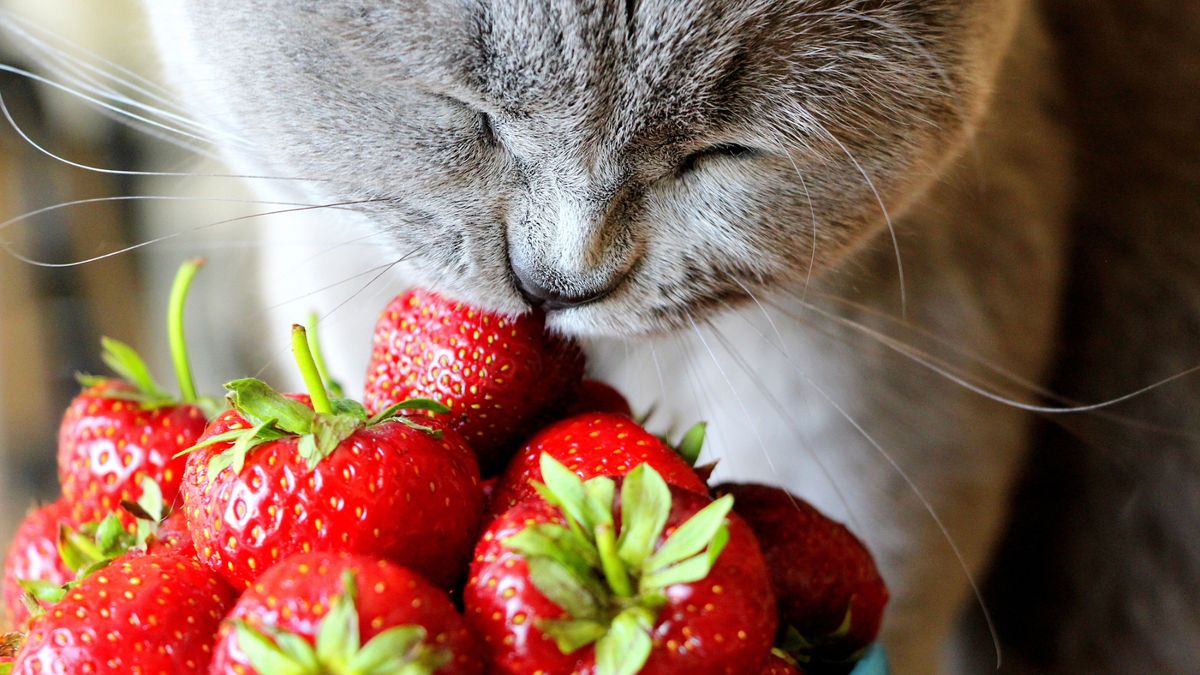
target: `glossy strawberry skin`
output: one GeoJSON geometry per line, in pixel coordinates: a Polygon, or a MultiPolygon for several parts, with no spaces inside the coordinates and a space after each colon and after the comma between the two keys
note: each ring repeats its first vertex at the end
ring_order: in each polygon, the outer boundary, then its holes
{"type": "Polygon", "coordinates": [[[525,444],[511,461],[495,487],[491,503],[491,513],[495,516],[523,501],[538,496],[533,482],[542,480],[539,462],[543,452],[564,464],[583,480],[599,476],[624,476],[642,463],[648,464],[658,472],[667,483],[699,494],[708,495],[708,487],[691,466],[671,447],[626,416],[614,413],[587,413],[555,423],[540,431],[525,444]]]}
{"type": "Polygon", "coordinates": [[[534,312],[514,319],[488,313],[423,290],[414,290],[398,296],[385,309],[375,329],[363,403],[374,413],[406,398],[432,398],[452,408],[452,413],[443,417],[462,434],[478,455],[485,476],[500,471],[507,453],[541,421],[549,419],[574,397],[582,377],[584,358],[576,344],[547,333],[542,315],[534,312]]]}
{"type": "MultiPolygon", "coordinates": [[[[145,410],[135,402],[104,396],[104,390],[132,388],[116,379],[106,383],[90,387],[74,399],[63,416],[58,435],[58,470],[64,498],[76,505],[73,516],[77,522],[100,520],[118,509],[122,501],[137,501],[141,496],[142,478],[148,476],[158,482],[166,502],[171,505],[177,495],[186,460],[175,455],[193,445],[204,431],[207,422],[203,412],[194,405],[177,405],[145,410]]],[[[132,527],[133,519],[122,512],[123,522],[132,527]]]]}
{"type": "Polygon", "coordinates": [[[61,525],[72,527],[78,525],[71,517],[72,505],[62,500],[30,511],[18,528],[10,545],[4,564],[3,597],[9,625],[16,627],[22,626],[30,616],[22,599],[24,592],[18,582],[22,580],[39,580],[61,585],[72,579],[74,575],[61,559],[57,549],[58,532],[61,525]]]}
{"type": "MultiPolygon", "coordinates": [[[[245,588],[267,568],[290,554],[313,551],[345,551],[374,555],[406,565],[447,586],[457,580],[466,565],[483,504],[475,456],[459,435],[446,430],[440,440],[393,420],[356,432],[311,471],[297,452],[297,436],[266,443],[251,451],[240,474],[227,467],[209,481],[207,469],[210,458],[229,447],[228,443],[212,445],[190,455],[182,489],[184,509],[198,555],[205,564],[224,575],[236,588],[245,588]]],[[[213,422],[210,434],[250,425],[233,410],[224,413],[213,422]]]]}
{"type": "Polygon", "coordinates": [[[314,644],[318,625],[336,597],[343,592],[341,575],[344,570],[353,570],[359,591],[357,604],[362,644],[382,632],[396,626],[417,625],[426,628],[428,642],[450,650],[455,659],[435,672],[439,675],[477,675],[484,671],[481,649],[475,638],[444,592],[414,572],[378,558],[344,553],[311,553],[291,556],[269,569],[241,597],[222,625],[209,675],[245,675],[256,672],[240,648],[231,621],[242,620],[259,629],[265,626],[297,634],[314,644]]]}
{"type": "MultiPolygon", "coordinates": [[[[697,583],[670,585],[666,590],[667,600],[653,631],[655,646],[640,675],[667,675],[699,673],[758,675],[766,663],[776,632],[776,609],[766,566],[749,526],[731,514],[729,542],[707,577],[697,583]]],[[[594,648],[590,646],[566,655],[535,626],[539,619],[563,617],[563,612],[532,585],[524,558],[503,546],[503,541],[521,531],[531,522],[566,523],[560,513],[539,498],[520,503],[493,521],[479,542],[464,595],[467,619],[485,643],[495,674],[594,672],[594,648]]],[[[672,487],[672,507],[662,539],[667,539],[677,526],[711,502],[707,497],[672,487]]]]}
{"type": "Polygon", "coordinates": [[[124,557],[86,578],[63,599],[32,623],[28,638],[15,663],[13,673],[17,675],[90,673],[121,675],[132,673],[202,673],[211,659],[212,646],[220,621],[236,598],[235,592],[192,557],[172,553],[124,557]]]}
{"type": "Polygon", "coordinates": [[[597,380],[585,379],[580,385],[576,398],[563,414],[563,419],[587,413],[613,413],[632,418],[633,414],[632,409],[628,401],[620,391],[608,384],[597,380]]]}
{"type": "Polygon", "coordinates": [[[779,488],[752,484],[722,484],[713,489],[715,494],[733,494],[735,512],[742,516],[759,537],[771,574],[779,605],[781,626],[792,626],[809,641],[826,638],[837,631],[850,610],[851,624],[846,634],[819,647],[813,656],[821,661],[839,662],[848,659],[873,642],[878,632],[889,593],[871,555],[863,543],[841,524],[831,520],[805,501],[779,488]]]}

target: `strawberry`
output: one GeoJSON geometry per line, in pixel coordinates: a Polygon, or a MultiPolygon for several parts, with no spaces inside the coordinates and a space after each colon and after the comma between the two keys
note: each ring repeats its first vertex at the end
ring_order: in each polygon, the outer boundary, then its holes
{"type": "MultiPolygon", "coordinates": [[[[140,487],[145,476],[154,479],[161,487],[168,502],[175,500],[185,461],[173,458],[178,452],[196,443],[207,422],[203,402],[196,394],[187,360],[183,328],[183,307],[189,287],[203,261],[193,260],[182,265],[173,288],[168,322],[172,354],[183,394],[177,401],[156,383],[142,359],[129,345],[104,337],[102,358],[122,379],[80,375],[85,390],[72,401],[62,420],[58,435],[58,470],[64,498],[75,505],[71,518],[78,522],[103,519],[123,501],[135,501],[141,497],[140,487]]],[[[132,527],[134,519],[122,516],[125,524],[132,527]]]]}
{"type": "Polygon", "coordinates": [[[785,650],[802,664],[841,666],[856,661],[877,635],[889,593],[871,555],[862,542],[841,524],[829,519],[808,503],[780,488],[751,484],[726,484],[715,487],[715,494],[734,496],[736,512],[746,520],[761,542],[778,600],[785,650]]]}
{"type": "Polygon", "coordinates": [[[319,675],[326,673],[441,675],[472,675],[482,673],[484,668],[479,645],[445,593],[413,572],[390,562],[365,556],[342,553],[315,553],[290,556],[267,571],[243,594],[221,628],[209,674],[287,673],[319,675]]]}
{"type": "MultiPolygon", "coordinates": [[[[37,513],[43,517],[30,519],[30,523],[41,523],[35,542],[37,546],[36,558],[41,565],[54,565],[55,574],[41,574],[20,564],[22,555],[18,555],[11,574],[6,570],[6,599],[22,609],[21,622],[32,612],[35,616],[43,613],[45,607],[58,602],[86,577],[124,556],[175,552],[187,556],[195,556],[189,534],[184,530],[180,532],[180,512],[167,519],[159,487],[152,479],[145,478],[142,487],[143,497],[136,503],[123,503],[127,518],[136,519],[135,533],[128,532],[118,513],[110,513],[103,521],[94,521],[75,526],[68,517],[53,517],[53,511],[37,513]]],[[[60,501],[47,509],[69,507],[60,501]]],[[[30,553],[15,548],[13,552],[30,553]]]]}
{"type": "Polygon", "coordinates": [[[14,675],[33,675],[43,673],[88,673],[122,675],[130,673],[203,673],[211,659],[212,644],[221,619],[235,599],[235,592],[193,558],[176,551],[153,555],[124,556],[82,580],[62,600],[32,622],[25,646],[21,648],[13,668],[14,675]]]}
{"type": "Polygon", "coordinates": [[[581,382],[578,393],[576,398],[564,413],[563,417],[566,418],[590,412],[602,412],[620,414],[633,419],[632,409],[626,398],[614,387],[598,380],[586,379],[581,382]]]}
{"type": "Polygon", "coordinates": [[[297,326],[292,341],[308,387],[311,406],[280,394],[258,380],[244,379],[227,384],[233,409],[220,415],[190,453],[182,487],[184,510],[200,560],[239,588],[246,588],[264,570],[290,554],[313,551],[343,551],[373,555],[404,564],[447,586],[463,573],[481,512],[483,496],[475,457],[460,435],[450,430],[437,430],[396,414],[403,410],[444,411],[443,407],[429,400],[400,403],[370,418],[361,404],[328,397],[307,345],[304,328],[297,326]]]}
{"type": "Polygon", "coordinates": [[[669,484],[704,495],[708,495],[708,488],[689,463],[673,448],[626,416],[613,413],[587,413],[555,423],[537,433],[519,450],[502,475],[492,494],[491,513],[496,516],[520,502],[538,496],[534,484],[542,479],[540,468],[541,456],[547,454],[564,465],[582,479],[604,476],[624,476],[641,464],[649,464],[669,484]]]}
{"type": "Polygon", "coordinates": [[[454,410],[449,424],[465,437],[478,455],[486,476],[500,471],[507,453],[541,421],[553,418],[555,412],[573,398],[582,378],[584,359],[576,344],[546,332],[543,316],[537,312],[513,318],[488,313],[424,290],[412,290],[392,300],[376,326],[364,397],[366,408],[376,412],[404,399],[420,397],[436,400],[454,410]]]}
{"type": "Polygon", "coordinates": [[[9,625],[16,627],[23,626],[30,616],[24,600],[25,592],[20,581],[38,581],[60,587],[74,577],[74,573],[60,557],[57,545],[61,526],[74,526],[70,513],[71,505],[63,500],[30,511],[16,531],[4,563],[3,597],[9,625]]]}
{"type": "Polygon", "coordinates": [[[640,465],[619,483],[605,476],[585,482],[550,456],[543,456],[541,470],[546,482],[540,489],[545,499],[522,502],[493,521],[477,547],[464,597],[467,618],[485,641],[495,673],[723,673],[758,674],[766,662],[776,630],[775,606],[765,563],[750,529],[730,511],[733,501],[729,496],[713,502],[705,496],[670,486],[647,464],[640,465]]]}

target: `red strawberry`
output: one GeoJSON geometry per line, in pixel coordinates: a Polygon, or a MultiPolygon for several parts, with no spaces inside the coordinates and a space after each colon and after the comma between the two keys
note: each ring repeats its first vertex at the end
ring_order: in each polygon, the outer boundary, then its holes
{"type": "Polygon", "coordinates": [[[776,613],[765,563],[749,528],[730,512],[732,498],[713,502],[704,496],[669,486],[646,464],[626,476],[618,489],[611,478],[594,478],[585,484],[565,467],[545,455],[542,467],[548,501],[532,500],[517,505],[493,522],[479,543],[464,597],[468,619],[488,646],[494,673],[641,673],[651,675],[682,673],[758,673],[766,662],[775,635],[776,613]]]}
{"type": "Polygon", "coordinates": [[[801,663],[845,664],[856,660],[877,635],[888,596],[888,591],[868,550],[846,527],[826,517],[808,503],[779,488],[750,484],[725,484],[714,488],[717,494],[734,496],[736,512],[744,518],[758,537],[768,564],[779,603],[780,621],[785,633],[783,647],[801,663]]]}
{"type": "Polygon", "coordinates": [[[599,476],[624,476],[643,462],[655,469],[667,483],[707,496],[708,489],[704,482],[678,452],[626,416],[612,413],[586,413],[556,423],[540,431],[524,445],[507,467],[493,493],[491,504],[491,514],[497,515],[521,502],[538,495],[533,483],[542,480],[540,464],[542,454],[548,454],[584,480],[599,476]]]}
{"type": "Polygon", "coordinates": [[[343,400],[330,401],[308,355],[303,329],[298,327],[297,353],[309,384],[313,408],[279,394],[255,379],[238,380],[227,385],[235,409],[220,415],[189,457],[182,493],[188,522],[199,558],[239,588],[245,588],[268,567],[294,553],[327,550],[368,554],[400,562],[447,586],[457,580],[465,568],[483,504],[475,456],[458,433],[424,427],[405,417],[393,417],[400,409],[445,410],[429,400],[406,403],[369,419],[361,404],[343,400]]]}
{"type": "Polygon", "coordinates": [[[633,415],[631,406],[625,397],[614,387],[598,380],[584,379],[580,385],[579,392],[576,398],[562,416],[566,418],[590,412],[603,412],[620,414],[632,419],[633,415]]]}
{"type": "Polygon", "coordinates": [[[390,675],[394,673],[468,675],[483,673],[484,666],[477,641],[444,593],[410,570],[382,560],[351,554],[312,553],[292,556],[272,567],[239,600],[222,626],[209,674],[246,675],[250,673],[317,672],[390,675]],[[279,635],[287,635],[291,649],[300,653],[290,655],[279,635]]]}
{"type": "MultiPolygon", "coordinates": [[[[85,388],[66,411],[58,433],[58,470],[64,498],[76,505],[72,514],[77,523],[100,519],[117,510],[120,502],[139,500],[144,476],[159,483],[168,502],[175,499],[185,463],[174,455],[194,444],[206,426],[206,418],[191,378],[183,335],[183,304],[192,280],[203,261],[193,260],[182,266],[174,284],[168,322],[172,350],[183,396],[178,402],[155,382],[142,358],[132,349],[119,341],[103,338],[103,359],[122,379],[80,376],[85,388]]],[[[133,518],[123,517],[125,524],[132,526],[133,518]]]]}
{"type": "MultiPolygon", "coordinates": [[[[115,511],[103,520],[74,525],[69,517],[53,517],[52,508],[67,508],[63,500],[45,509],[51,513],[35,513],[28,524],[39,523],[34,542],[38,551],[22,562],[22,555],[16,555],[8,561],[14,564],[14,569],[6,571],[6,600],[18,602],[21,610],[20,620],[27,618],[29,607],[35,607],[39,615],[44,607],[59,602],[79,581],[123,556],[172,552],[194,557],[190,534],[180,527],[181,513],[164,519],[165,509],[157,483],[147,477],[142,484],[143,495],[139,502],[122,504],[126,517],[136,520],[135,533],[129,532],[115,511]],[[56,574],[39,574],[22,563],[35,559],[42,565],[54,565],[56,574]]],[[[14,553],[34,553],[27,550],[14,549],[14,553]]]]}
{"type": "Polygon", "coordinates": [[[60,527],[76,525],[70,515],[70,504],[61,500],[30,511],[18,528],[10,546],[4,565],[3,590],[4,605],[10,626],[21,627],[30,616],[24,601],[25,591],[20,585],[19,581],[40,581],[56,586],[61,586],[73,578],[75,574],[65,563],[59,554],[57,544],[60,527]]]}
{"type": "Polygon", "coordinates": [[[368,410],[377,411],[408,398],[421,397],[439,401],[454,410],[449,423],[464,436],[477,453],[486,476],[499,471],[507,454],[541,420],[552,419],[555,412],[573,398],[582,376],[584,359],[577,345],[548,333],[538,312],[511,319],[483,311],[423,290],[412,290],[396,298],[387,306],[376,327],[364,398],[368,410]]]}
{"type": "Polygon", "coordinates": [[[64,498],[74,505],[73,516],[79,522],[99,519],[116,510],[122,501],[136,501],[139,497],[142,477],[149,477],[158,481],[171,500],[177,494],[186,459],[173,459],[174,455],[194,444],[203,432],[206,424],[205,416],[197,406],[187,405],[146,408],[134,401],[115,397],[136,391],[132,387],[116,380],[90,386],[73,400],[64,417],[59,434],[59,474],[64,498]]]}
{"type": "Polygon", "coordinates": [[[191,557],[176,552],[157,555],[127,556],[84,579],[58,603],[32,622],[27,642],[21,649],[13,669],[14,675],[32,675],[44,673],[88,673],[122,675],[133,673],[203,673],[211,659],[212,644],[221,619],[235,599],[235,592],[191,557]]]}

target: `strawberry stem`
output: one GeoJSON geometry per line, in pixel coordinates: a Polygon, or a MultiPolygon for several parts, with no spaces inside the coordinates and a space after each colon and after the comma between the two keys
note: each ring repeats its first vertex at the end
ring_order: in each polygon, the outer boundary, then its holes
{"type": "Polygon", "coordinates": [[[343,396],[341,385],[331,377],[321,347],[318,329],[320,318],[316,312],[309,313],[307,324],[307,337],[310,349],[319,374],[333,396],[340,398],[343,396]]]}
{"type": "Polygon", "coordinates": [[[205,263],[204,258],[194,258],[186,261],[180,268],[173,283],[170,295],[168,310],[168,331],[170,350],[181,393],[181,398],[184,403],[193,403],[197,401],[198,396],[189,361],[184,326],[184,308],[191,285],[198,271],[205,263]]]}
{"type": "Polygon", "coordinates": [[[319,414],[333,414],[333,408],[320,372],[314,360],[309,345],[306,328],[298,324],[294,324],[292,332],[292,347],[296,362],[300,369],[308,393],[312,401],[314,411],[319,414]]]}

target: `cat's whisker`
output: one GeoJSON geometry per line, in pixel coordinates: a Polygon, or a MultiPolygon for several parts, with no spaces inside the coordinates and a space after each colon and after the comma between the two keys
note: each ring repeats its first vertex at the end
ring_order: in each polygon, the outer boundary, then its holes
{"type": "MultiPolygon", "coordinates": [[[[156,105],[137,100],[105,84],[101,78],[115,79],[117,83],[144,95],[149,93],[139,87],[120,78],[114,78],[91,64],[70,60],[34,38],[30,37],[31,44],[20,50],[56,79],[64,88],[88,94],[107,101],[115,106],[125,106],[139,110],[143,113],[159,117],[164,124],[173,123],[172,132],[189,131],[198,135],[207,134],[205,138],[210,142],[219,139],[224,143],[238,145],[246,149],[252,147],[246,140],[224,131],[203,124],[181,114],[156,105]]],[[[128,118],[123,107],[121,112],[99,108],[116,119],[128,118]]]]}
{"type": "MultiPolygon", "coordinates": [[[[356,279],[369,275],[368,280],[328,311],[318,312],[317,321],[322,324],[327,321],[387,274],[398,265],[419,252],[419,247],[389,262],[362,271],[340,281],[279,303],[261,310],[258,314],[264,314],[270,310],[296,303],[345,284],[356,279]]],[[[259,377],[273,366],[277,360],[284,360],[290,352],[290,345],[286,345],[270,354],[263,363],[255,372],[254,377],[259,377]]]]}
{"type": "Polygon", "coordinates": [[[794,373],[823,400],[885,461],[905,484],[935,525],[954,556],[969,585],[983,616],[995,650],[997,670],[1002,664],[1002,651],[996,626],[978,585],[962,553],[948,529],[932,504],[911,477],[887,450],[840,404],[791,359],[787,352],[768,340],[766,344],[783,355],[794,373]]]}
{"type": "MultiPolygon", "coordinates": [[[[212,143],[214,139],[173,127],[167,124],[124,109],[88,94],[36,73],[12,65],[0,63],[0,71],[28,79],[98,107],[106,109],[116,114],[126,116],[170,133],[174,133],[188,138],[206,143],[212,143]]],[[[16,129],[20,132],[20,127],[10,121],[16,129]]]]}
{"type": "Polygon", "coordinates": [[[907,287],[900,246],[894,222],[881,194],[872,178],[849,148],[818,119],[810,114],[809,121],[815,125],[818,130],[838,146],[864,180],[878,206],[885,221],[894,251],[898,280],[902,316],[907,317],[907,287]]]}
{"type": "Polygon", "coordinates": [[[713,350],[704,336],[693,316],[689,312],[688,319],[695,334],[706,351],[728,389],[728,393],[732,394],[747,423],[762,454],[772,474],[778,475],[779,471],[763,439],[758,425],[745,402],[744,398],[736,387],[713,350]]]}
{"type": "MultiPolygon", "coordinates": [[[[832,473],[806,437],[802,438],[800,444],[803,451],[816,465],[844,509],[854,531],[863,531],[864,529],[857,513],[842,489],[841,484],[834,478],[832,473]]],[[[713,334],[733,360],[749,378],[754,379],[754,372],[751,366],[718,327],[710,324],[713,334]]],[[[803,436],[807,436],[806,429],[787,409],[773,392],[764,386],[761,392],[778,415],[803,436]]],[[[765,341],[770,342],[769,338],[746,318],[746,323],[765,341]]],[[[788,360],[792,359],[785,349],[781,349],[788,360]]],[[[807,403],[802,403],[801,407],[805,407],[807,403]]]]}
{"type": "MultiPolygon", "coordinates": [[[[701,412],[715,409],[705,390],[686,335],[681,333],[677,333],[673,336],[678,345],[678,352],[683,355],[683,362],[693,399],[693,409],[701,412]]],[[[685,428],[697,420],[680,420],[672,418],[668,421],[671,426],[667,433],[671,436],[675,431],[675,425],[682,423],[685,428]]],[[[724,429],[719,427],[714,430],[720,439],[723,446],[728,447],[727,440],[724,429]]]]}
{"type": "MultiPolygon", "coordinates": [[[[971,382],[969,376],[957,373],[953,367],[932,356],[869,327],[832,313],[810,302],[801,302],[805,309],[876,340],[878,343],[958,385],[974,393],[1001,404],[1028,412],[1050,415],[1077,414],[1102,410],[1139,397],[1177,381],[1200,372],[1200,366],[1190,368],[1118,397],[1091,404],[1064,406],[1043,406],[1013,399],[971,382]]],[[[797,315],[788,313],[796,320],[803,320],[797,315]]],[[[776,308],[788,314],[787,308],[776,308]]]]}
{"type": "MultiPolygon", "coordinates": [[[[248,149],[250,145],[246,140],[226,130],[208,126],[186,115],[165,88],[113,62],[81,48],[11,12],[0,11],[0,28],[10,37],[17,52],[26,54],[31,60],[58,77],[67,91],[72,90],[71,84],[81,93],[90,93],[117,105],[129,106],[186,128],[182,129],[173,128],[173,132],[179,133],[188,131],[203,136],[209,141],[219,140],[227,144],[236,144],[248,149]],[[34,31],[65,46],[53,46],[45,39],[35,36],[34,31]],[[144,97],[145,101],[132,98],[130,93],[144,97]],[[82,53],[86,58],[71,52],[82,53]]],[[[121,109],[104,111],[118,120],[129,121],[129,111],[121,109]]],[[[156,136],[173,143],[176,139],[160,135],[156,136]]]]}
{"type": "MultiPolygon", "coordinates": [[[[804,295],[806,296],[816,264],[816,257],[818,241],[818,221],[812,196],[805,178],[790,151],[781,144],[779,148],[788,159],[793,168],[803,190],[805,194],[810,214],[811,238],[811,248],[809,261],[804,284],[804,295]]],[[[741,281],[735,278],[738,284],[749,293],[749,289],[744,286],[741,281]]]]}
{"type": "Polygon", "coordinates": [[[12,257],[22,262],[38,267],[56,269],[80,266],[121,255],[197,232],[223,225],[251,220],[264,217],[324,209],[330,209],[391,200],[383,199],[368,199],[317,205],[309,205],[293,208],[276,210],[251,214],[215,221],[185,230],[156,237],[112,251],[84,259],[63,263],[52,263],[31,258],[14,249],[11,243],[6,240],[0,240],[0,248],[12,257]]]}
{"type": "MultiPolygon", "coordinates": [[[[111,175],[159,177],[214,178],[242,179],[276,181],[329,182],[325,179],[262,175],[251,175],[187,172],[172,172],[121,170],[94,166],[73,161],[55,153],[37,142],[23,129],[13,116],[2,94],[0,94],[0,111],[8,124],[20,137],[26,143],[36,151],[58,162],[72,167],[91,172],[111,175]]],[[[43,82],[51,82],[26,71],[0,63],[0,71],[23,74],[43,82]]],[[[132,119],[155,128],[165,129],[171,131],[169,127],[133,114],[132,119]]],[[[77,96],[91,99],[88,96],[68,89],[55,83],[50,84],[55,87],[77,96]]],[[[206,144],[211,143],[207,139],[193,134],[182,134],[206,144]]],[[[104,104],[103,108],[119,113],[120,109],[104,104]]]]}
{"type": "MultiPolygon", "coordinates": [[[[271,206],[304,207],[324,207],[324,205],[293,202],[270,201],[246,198],[199,197],[176,195],[119,195],[115,196],[90,198],[66,201],[38,208],[0,222],[0,231],[22,222],[51,212],[76,206],[101,203],[136,201],[186,202],[244,204],[271,206]]],[[[328,207],[335,210],[355,210],[349,206],[328,207]]]]}
{"type": "Polygon", "coordinates": [[[658,356],[655,340],[651,339],[648,343],[650,350],[651,357],[655,370],[656,375],[660,388],[660,401],[664,401],[668,400],[668,396],[665,377],[664,376],[660,360],[658,356]]]}
{"type": "MultiPolygon", "coordinates": [[[[83,58],[71,55],[68,50],[74,51],[110,69],[109,74],[119,73],[131,82],[139,83],[147,89],[155,89],[165,97],[158,100],[169,103],[170,92],[167,88],[121,65],[78,45],[59,35],[12,11],[0,9],[0,25],[12,31],[19,31],[23,34],[38,33],[48,40],[54,41],[64,46],[55,47],[46,43],[47,48],[61,54],[65,57],[84,62],[83,58]]],[[[142,88],[130,86],[139,92],[142,88]]],[[[150,97],[155,96],[147,92],[150,97]]]]}
{"type": "MultiPolygon", "coordinates": [[[[777,350],[794,369],[799,369],[787,347],[782,334],[773,318],[754,293],[738,281],[759,310],[778,341],[777,345],[747,317],[743,317],[745,322],[759,337],[777,350]]],[[[813,460],[843,506],[856,529],[861,529],[857,517],[840,485],[834,478],[832,473],[816,451],[807,441],[801,444],[806,454],[813,460]]],[[[803,436],[807,436],[807,428],[797,420],[768,388],[764,387],[762,391],[780,416],[803,436]]],[[[734,361],[740,365],[749,377],[753,377],[752,368],[717,327],[713,326],[714,335],[723,342],[734,361]]],[[[807,406],[807,397],[802,394],[801,407],[807,406]]],[[[736,308],[723,301],[728,309],[736,312],[736,308]]]]}

